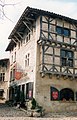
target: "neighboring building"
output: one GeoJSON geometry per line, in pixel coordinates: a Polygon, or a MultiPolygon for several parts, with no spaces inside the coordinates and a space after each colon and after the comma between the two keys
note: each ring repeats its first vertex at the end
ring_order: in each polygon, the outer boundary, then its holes
{"type": "Polygon", "coordinates": [[[8,90],[9,86],[9,59],[5,59],[7,58],[3,59],[0,59],[0,103],[5,103],[8,99],[9,101],[9,88],[8,90]]]}
{"type": "Polygon", "coordinates": [[[63,16],[50,12],[32,8],[28,7],[27,7],[18,21],[16,25],[12,31],[9,37],[11,40],[6,50],[6,51],[10,51],[10,100],[11,100],[15,97],[14,95],[18,96],[16,101],[19,101],[21,97],[20,93],[22,92],[22,97],[24,101],[30,100],[34,97],[38,103],[44,107],[47,111],[60,111],[74,109],[77,107],[77,20],[76,20],[63,16]],[[19,92],[15,95],[17,89],[19,92]]]}

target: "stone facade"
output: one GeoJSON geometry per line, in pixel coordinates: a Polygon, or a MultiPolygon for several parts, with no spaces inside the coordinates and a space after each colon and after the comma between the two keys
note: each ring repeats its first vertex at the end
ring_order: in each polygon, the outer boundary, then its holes
{"type": "Polygon", "coordinates": [[[66,101],[52,101],[51,98],[51,92],[50,87],[52,86],[58,89],[59,91],[64,88],[69,88],[73,90],[75,94],[77,90],[77,86],[76,82],[77,82],[76,80],[64,79],[63,77],[57,78],[55,78],[57,77],[53,75],[53,77],[52,75],[50,79],[49,76],[45,76],[44,78],[41,78],[40,75],[37,77],[36,90],[36,98],[39,103],[40,104],[48,111],[52,112],[56,112],[60,111],[60,112],[72,109],[75,109],[77,108],[76,96],[73,97],[75,97],[75,101],[70,101],[72,100],[66,101]],[[72,105],[72,108],[71,107],[72,105]]]}

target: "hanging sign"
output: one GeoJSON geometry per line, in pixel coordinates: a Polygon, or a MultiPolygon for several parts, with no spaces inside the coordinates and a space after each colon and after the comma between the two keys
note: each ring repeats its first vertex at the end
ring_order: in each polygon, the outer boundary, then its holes
{"type": "Polygon", "coordinates": [[[53,87],[51,87],[51,100],[58,100],[59,98],[59,92],[57,88],[53,87]]]}
{"type": "Polygon", "coordinates": [[[52,96],[54,100],[58,99],[58,92],[56,91],[54,92],[52,92],[52,96]]]}
{"type": "Polygon", "coordinates": [[[20,80],[22,76],[22,72],[17,72],[16,70],[15,74],[15,78],[16,80],[20,80]]]}

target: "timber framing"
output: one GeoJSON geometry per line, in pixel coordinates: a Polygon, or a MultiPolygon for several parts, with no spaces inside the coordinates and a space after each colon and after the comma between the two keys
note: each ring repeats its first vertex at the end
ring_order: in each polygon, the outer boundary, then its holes
{"type": "MultiPolygon", "coordinates": [[[[71,77],[72,79],[76,78],[77,80],[77,68],[74,63],[76,63],[77,61],[77,57],[73,58],[74,64],[73,62],[73,67],[66,66],[62,66],[61,63],[61,58],[60,54],[61,49],[70,50],[71,50],[75,53],[77,54],[77,39],[74,35],[74,37],[70,35],[69,37],[63,35],[57,35],[59,34],[56,31],[56,27],[58,24],[57,25],[58,19],[53,19],[49,17],[43,16],[41,16],[40,19],[40,37],[38,41],[39,46],[40,44],[41,54],[41,60],[42,58],[40,65],[40,72],[42,75],[42,77],[46,75],[46,74],[53,75],[57,75],[58,77],[62,76],[66,76],[63,78],[66,78],[71,77]],[[57,52],[55,51],[59,51],[58,55],[57,53],[56,55],[57,52]],[[50,30],[50,28],[53,28],[53,30],[50,30]],[[67,42],[64,40],[68,40],[67,42]],[[59,36],[59,38],[58,40],[58,36],[59,36]],[[60,39],[62,40],[59,41],[59,40],[60,39]],[[57,63],[58,62],[60,63],[57,63]]],[[[76,25],[73,23],[70,24],[68,21],[69,27],[69,31],[70,29],[71,33],[76,33],[77,35],[77,25],[76,25]],[[72,26],[75,28],[70,27],[72,26]]],[[[62,20],[63,24],[62,22],[63,26],[61,27],[64,27],[64,20],[62,20]]]]}

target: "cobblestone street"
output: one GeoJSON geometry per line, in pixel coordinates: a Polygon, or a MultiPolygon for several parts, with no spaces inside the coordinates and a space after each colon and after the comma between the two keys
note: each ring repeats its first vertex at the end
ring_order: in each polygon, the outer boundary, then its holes
{"type": "Polygon", "coordinates": [[[0,120],[77,120],[77,111],[71,112],[56,113],[52,113],[44,114],[46,115],[42,118],[38,117],[40,118],[31,117],[28,117],[28,114],[27,116],[26,111],[24,111],[15,107],[11,107],[7,105],[3,104],[0,104],[0,120]]]}
{"type": "Polygon", "coordinates": [[[10,106],[4,104],[0,104],[0,117],[23,117],[21,116],[26,117],[27,116],[25,112],[21,110],[14,107],[10,107],[10,106]]]}

